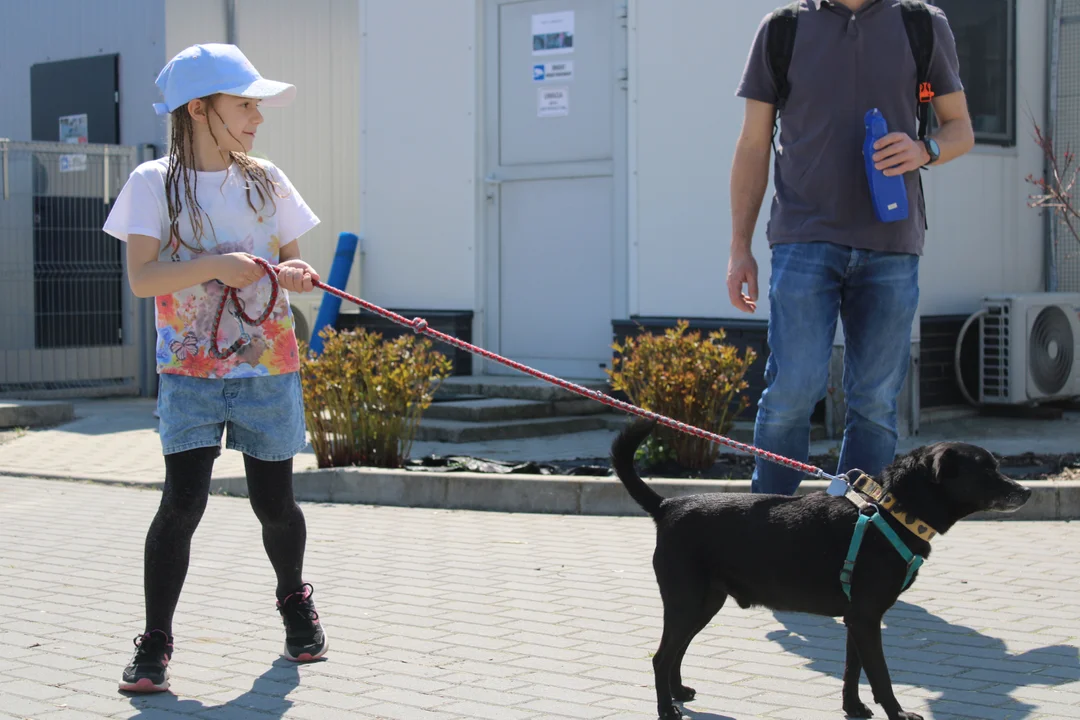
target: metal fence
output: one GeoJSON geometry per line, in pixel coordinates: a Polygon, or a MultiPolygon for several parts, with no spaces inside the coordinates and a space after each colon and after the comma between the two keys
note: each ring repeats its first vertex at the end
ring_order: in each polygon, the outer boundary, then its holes
{"type": "Polygon", "coordinates": [[[138,159],[137,148],[105,145],[12,142],[0,140],[0,327],[0,394],[30,396],[54,390],[73,395],[138,392],[142,373],[140,351],[144,343],[138,303],[128,288],[122,243],[100,230],[112,204],[138,159]]]}
{"type": "MultiPolygon", "coordinates": [[[[1080,156],[1080,0],[1054,0],[1056,17],[1051,29],[1051,108],[1052,135],[1060,163],[1067,148],[1080,156]]],[[[1050,289],[1071,292],[1080,291],[1080,246],[1059,215],[1055,215],[1051,221],[1050,237],[1053,248],[1053,266],[1050,273],[1050,289]]],[[[1074,191],[1073,200],[1080,203],[1080,193],[1074,191]]]]}

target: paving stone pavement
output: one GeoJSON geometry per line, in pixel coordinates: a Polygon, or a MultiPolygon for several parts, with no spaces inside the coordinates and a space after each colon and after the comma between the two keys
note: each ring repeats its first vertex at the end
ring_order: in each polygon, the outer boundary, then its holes
{"type": "MultiPolygon", "coordinates": [[[[164,477],[164,464],[154,411],[155,400],[143,398],[74,399],[76,420],[54,428],[17,432],[0,432],[0,473],[23,475],[35,472],[45,476],[160,485],[164,477]]],[[[976,418],[956,419],[924,425],[921,435],[901,439],[897,449],[903,453],[914,447],[939,440],[966,440],[1003,454],[1076,452],[1080,421],[1080,412],[1069,412],[1060,421],[1020,421],[1008,418],[976,418]]],[[[415,441],[411,457],[458,454],[508,461],[540,461],[606,458],[617,431],[601,430],[556,436],[457,444],[415,441]]],[[[242,454],[225,449],[213,468],[215,478],[244,476],[242,454]]],[[[315,469],[317,464],[310,446],[293,460],[295,471],[315,469]]],[[[812,452],[823,453],[838,449],[836,439],[813,442],[812,452]]]]}
{"type": "MultiPolygon", "coordinates": [[[[327,661],[298,667],[279,658],[283,633],[273,603],[274,578],[261,546],[257,522],[243,498],[213,497],[194,541],[192,564],[177,613],[172,693],[131,699],[117,692],[116,683],[141,625],[142,545],[160,494],[152,490],[0,476],[0,719],[134,718],[147,719],[386,718],[405,719],[655,718],[650,659],[660,636],[660,605],[650,561],[654,538],[650,520],[642,518],[504,514],[345,505],[303,505],[309,528],[306,574],[332,642],[327,661]]],[[[1080,565],[1071,551],[1080,545],[1080,523],[969,522],[940,539],[917,584],[887,616],[883,641],[898,696],[905,708],[929,719],[1062,720],[1080,718],[1080,565]]],[[[697,638],[686,657],[684,676],[699,694],[686,710],[699,720],[839,720],[844,641],[843,626],[835,619],[731,607],[697,638]]]]}
{"type": "MultiPolygon", "coordinates": [[[[21,433],[0,434],[0,471],[23,475],[30,472],[44,475],[159,485],[164,479],[164,464],[156,420],[152,414],[155,404],[153,399],[121,398],[104,400],[75,400],[76,420],[57,427],[21,433]]],[[[435,442],[413,442],[411,456],[463,454],[501,460],[551,460],[605,457],[616,434],[612,429],[559,436],[458,444],[435,442]]],[[[238,451],[224,449],[212,470],[215,477],[242,477],[244,473],[243,457],[238,451]]],[[[310,445],[293,460],[295,471],[316,469],[317,463],[310,445]]]]}

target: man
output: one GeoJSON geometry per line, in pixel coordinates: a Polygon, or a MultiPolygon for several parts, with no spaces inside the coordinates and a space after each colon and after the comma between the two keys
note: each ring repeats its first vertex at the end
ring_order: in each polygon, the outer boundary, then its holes
{"type": "MultiPolygon", "coordinates": [[[[843,323],[845,342],[843,386],[848,404],[838,472],[857,468],[874,475],[894,459],[897,439],[897,399],[907,374],[911,329],[918,302],[918,265],[924,242],[925,212],[919,175],[924,166],[937,167],[967,153],[975,144],[952,33],[942,10],[930,6],[934,51],[927,69],[939,128],[923,141],[917,140],[916,66],[898,0],[803,0],[797,16],[797,31],[787,74],[789,93],[780,116],[779,147],[774,166],[775,192],[767,234],[772,257],[766,388],[759,401],[755,427],[756,446],[804,462],[809,454],[810,415],[825,394],[829,364],[838,317],[843,323]],[[865,112],[879,107],[892,131],[875,145],[874,164],[888,176],[904,175],[910,211],[907,220],[882,224],[874,215],[862,154],[865,112]]],[[[767,16],[759,27],[736,95],[746,99],[745,115],[731,170],[732,239],[727,281],[730,300],[739,310],[754,312],[758,295],[758,270],[750,245],[767,181],[779,91],[769,68],[767,16]]],[[[793,494],[801,483],[802,473],[758,458],[751,491],[793,494]]]]}

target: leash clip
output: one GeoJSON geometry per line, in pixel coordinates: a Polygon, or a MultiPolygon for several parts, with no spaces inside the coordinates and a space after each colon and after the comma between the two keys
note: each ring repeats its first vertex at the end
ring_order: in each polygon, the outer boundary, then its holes
{"type": "Polygon", "coordinates": [[[826,491],[828,495],[837,496],[844,496],[850,486],[850,482],[843,476],[824,475],[830,479],[830,483],[826,491]]]}

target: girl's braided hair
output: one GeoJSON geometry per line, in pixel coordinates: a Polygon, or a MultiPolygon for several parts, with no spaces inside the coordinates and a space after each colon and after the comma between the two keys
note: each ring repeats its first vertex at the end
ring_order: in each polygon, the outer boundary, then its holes
{"type": "MultiPolygon", "coordinates": [[[[194,252],[203,252],[202,239],[204,235],[203,219],[204,213],[198,203],[196,194],[198,178],[195,168],[194,141],[194,122],[187,107],[185,103],[171,112],[171,125],[169,159],[165,185],[170,225],[169,242],[173,257],[177,256],[181,245],[194,252]],[[179,230],[179,219],[184,207],[184,201],[190,210],[188,214],[191,227],[193,244],[189,244],[182,239],[179,230]]],[[[274,188],[280,184],[270,176],[265,167],[243,152],[229,151],[230,160],[236,164],[246,181],[247,201],[253,212],[257,213],[266,207],[267,201],[276,208],[274,188]],[[252,198],[253,188],[258,197],[260,204],[257,209],[252,198]]],[[[209,110],[217,113],[214,104],[218,94],[200,98],[209,110]]],[[[207,215],[211,233],[214,233],[213,223],[207,215]]],[[[210,127],[211,138],[218,141],[210,127]]]]}

